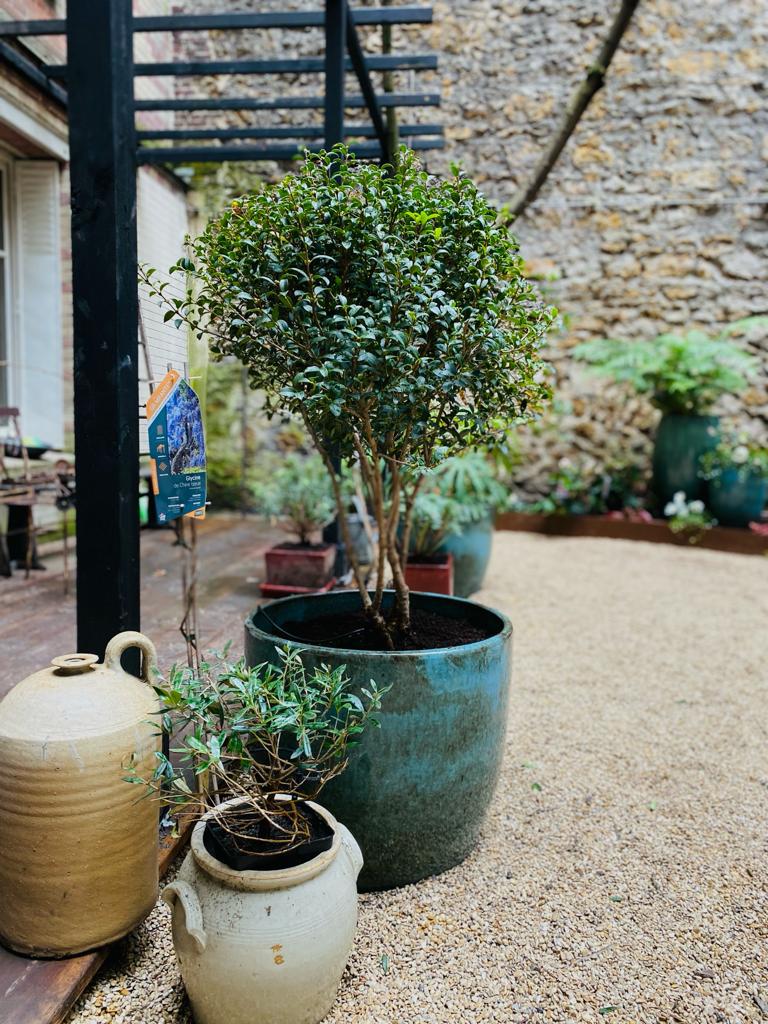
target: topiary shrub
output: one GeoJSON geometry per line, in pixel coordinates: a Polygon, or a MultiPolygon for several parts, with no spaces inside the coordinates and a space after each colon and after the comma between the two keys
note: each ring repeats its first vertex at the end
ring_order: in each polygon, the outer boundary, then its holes
{"type": "Polygon", "coordinates": [[[404,571],[414,504],[425,471],[473,446],[494,445],[518,418],[532,416],[548,394],[539,349],[555,312],[541,303],[525,277],[517,243],[497,221],[497,214],[470,180],[456,170],[448,181],[428,176],[412,153],[404,150],[396,168],[361,163],[342,146],[307,158],[303,166],[274,185],[237,200],[192,243],[190,256],[175,268],[193,277],[194,286],[183,300],[169,296],[168,317],[191,325],[198,335],[210,335],[215,353],[236,356],[247,366],[252,386],[264,390],[270,410],[293,413],[303,420],[331,476],[340,524],[366,613],[390,645],[409,628],[410,606],[404,571]],[[376,587],[371,595],[348,539],[339,459],[358,462],[381,538],[376,587]],[[387,563],[397,593],[391,617],[381,614],[387,563]]]}

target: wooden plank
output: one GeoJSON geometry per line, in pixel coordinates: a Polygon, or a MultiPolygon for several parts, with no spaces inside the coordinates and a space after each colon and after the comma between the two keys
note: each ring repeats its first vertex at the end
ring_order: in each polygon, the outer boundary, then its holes
{"type": "MultiPolygon", "coordinates": [[[[62,1024],[73,1005],[103,964],[109,952],[109,947],[76,957],[60,960],[40,960],[17,955],[0,946],[0,1024],[62,1024]]],[[[161,877],[165,875],[175,859],[186,846],[192,828],[192,819],[188,819],[176,837],[167,836],[160,840],[159,869],[161,877]]]]}
{"type": "Polygon", "coordinates": [[[691,545],[685,535],[672,533],[665,521],[656,519],[650,523],[611,518],[607,516],[589,516],[549,515],[518,513],[501,513],[496,519],[496,529],[502,530],[532,532],[552,536],[588,537],[643,541],[653,543],[662,543],[749,555],[764,555],[768,550],[768,537],[746,529],[715,527],[705,532],[696,545],[691,545]]]}

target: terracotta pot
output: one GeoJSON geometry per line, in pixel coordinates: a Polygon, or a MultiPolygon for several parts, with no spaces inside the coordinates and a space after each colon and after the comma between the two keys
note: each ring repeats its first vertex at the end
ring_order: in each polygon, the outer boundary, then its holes
{"type": "Polygon", "coordinates": [[[425,562],[416,561],[413,557],[408,560],[405,571],[405,579],[410,590],[417,592],[441,594],[450,597],[453,593],[453,557],[451,553],[435,556],[435,561],[425,562]]]}
{"type": "Polygon", "coordinates": [[[320,589],[331,579],[335,561],[336,549],[335,545],[330,544],[315,548],[287,547],[278,545],[267,550],[264,555],[268,582],[273,584],[294,586],[311,589],[320,589]]]}
{"type": "Polygon", "coordinates": [[[153,909],[158,893],[158,805],[144,798],[138,787],[124,782],[128,760],[134,756],[139,771],[146,776],[153,771],[159,740],[156,718],[159,706],[148,676],[156,664],[155,646],[141,634],[129,631],[115,636],[107,647],[104,664],[91,654],[74,654],[55,658],[51,666],[18,683],[0,705],[0,941],[18,952],[58,958],[108,944],[132,930],[153,909]],[[121,670],[121,652],[136,645],[144,654],[143,682],[121,670]]]}
{"type": "MultiPolygon", "coordinates": [[[[333,1003],[353,939],[357,918],[356,880],[363,860],[355,838],[326,810],[315,803],[310,804],[335,830],[331,848],[301,865],[280,870],[233,870],[211,855],[203,841],[207,815],[194,828],[190,850],[175,881],[163,890],[163,899],[173,907],[173,942],[196,1024],[314,1024],[327,1015],[333,1003]]],[[[221,806],[236,805],[240,799],[221,806]]]]}

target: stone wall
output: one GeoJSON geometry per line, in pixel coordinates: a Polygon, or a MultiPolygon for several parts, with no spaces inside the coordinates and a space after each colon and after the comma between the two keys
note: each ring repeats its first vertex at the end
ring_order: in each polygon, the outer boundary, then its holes
{"type": "MultiPolygon", "coordinates": [[[[606,335],[646,339],[665,329],[710,328],[768,309],[768,182],[768,118],[765,81],[768,68],[768,25],[763,0],[643,0],[602,90],[595,99],[537,200],[515,227],[532,276],[542,279],[545,293],[562,310],[567,326],[552,341],[549,355],[555,369],[559,410],[550,427],[527,435],[523,480],[534,489],[561,456],[581,452],[586,459],[601,461],[609,449],[643,453],[656,415],[646,404],[591,378],[569,358],[569,351],[579,340],[606,335]]],[[[393,30],[396,50],[433,49],[441,56],[438,74],[401,74],[398,88],[441,88],[444,99],[439,118],[446,125],[446,150],[426,157],[430,169],[441,173],[456,159],[496,203],[504,204],[531,172],[569,96],[601,42],[615,4],[599,0],[436,0],[434,26],[393,30]]],[[[196,51],[237,56],[321,52],[322,34],[317,32],[221,35],[195,40],[196,51]]],[[[768,424],[768,336],[756,332],[744,341],[762,360],[763,376],[739,401],[724,401],[724,411],[748,418],[752,431],[765,435],[768,424]]],[[[209,80],[208,87],[223,92],[321,91],[319,75],[294,80],[209,80]]],[[[371,50],[380,50],[377,30],[365,31],[371,50]]],[[[218,7],[212,0],[195,1],[194,10],[218,7]]],[[[434,121],[436,112],[427,110],[416,116],[434,121]]],[[[278,123],[272,113],[259,123],[278,123]]]]}
{"type": "MultiPolygon", "coordinates": [[[[761,0],[736,0],[728,4],[687,0],[644,0],[612,65],[606,87],[597,95],[534,205],[520,218],[515,229],[531,271],[547,280],[545,291],[566,316],[567,328],[552,342],[550,355],[557,374],[557,392],[565,408],[553,429],[539,432],[527,443],[533,459],[522,477],[534,478],[572,448],[598,459],[617,445],[641,453],[656,414],[645,404],[595,380],[569,359],[569,349],[580,340],[598,336],[648,338],[664,330],[711,328],[768,309],[768,120],[765,85],[768,62],[768,20],[761,0]]],[[[497,203],[508,201],[533,168],[570,93],[601,42],[613,4],[564,0],[476,0],[471,5],[437,0],[432,38],[439,53],[447,140],[446,153],[430,158],[430,166],[443,171],[458,154],[465,168],[497,203]]],[[[765,436],[768,419],[768,335],[755,332],[745,341],[762,360],[763,376],[738,402],[725,400],[722,411],[749,418],[752,431],[765,436]]]]}

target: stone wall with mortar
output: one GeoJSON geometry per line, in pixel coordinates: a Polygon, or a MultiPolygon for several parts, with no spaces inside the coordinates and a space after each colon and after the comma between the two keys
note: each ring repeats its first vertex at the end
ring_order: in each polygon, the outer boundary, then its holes
{"type": "MultiPolygon", "coordinates": [[[[657,414],[641,401],[590,377],[568,355],[579,340],[606,335],[642,339],[665,330],[718,326],[755,313],[768,312],[768,94],[768,17],[762,0],[643,0],[612,66],[605,88],[596,96],[535,204],[519,219],[515,229],[532,275],[541,278],[546,295],[564,312],[567,327],[551,341],[549,356],[555,369],[559,411],[550,428],[527,434],[521,481],[534,490],[562,455],[600,462],[610,450],[643,453],[657,414]]],[[[599,47],[615,5],[598,0],[436,0],[433,26],[394,29],[395,50],[433,49],[440,55],[440,72],[398,75],[397,88],[441,89],[447,148],[426,158],[429,168],[441,174],[457,159],[496,204],[503,205],[525,181],[554,130],[560,112],[599,47]]],[[[316,30],[297,33],[246,33],[179,39],[184,52],[239,56],[321,53],[322,35],[316,30]]],[[[723,410],[747,421],[753,433],[765,435],[768,424],[768,335],[757,331],[742,341],[761,358],[762,375],[740,400],[725,400],[723,410]]],[[[222,94],[322,91],[320,76],[300,76],[291,81],[268,79],[210,79],[201,84],[222,94]]],[[[436,120],[435,110],[403,113],[403,120],[436,120]]],[[[369,49],[380,52],[378,29],[364,32],[369,49]]],[[[251,123],[280,123],[273,113],[246,117],[251,123]]],[[[194,10],[217,8],[214,0],[195,0],[194,10]]],[[[265,4],[245,0],[239,6],[263,9],[265,4]]],[[[232,124],[245,115],[229,115],[232,124]]]]}

